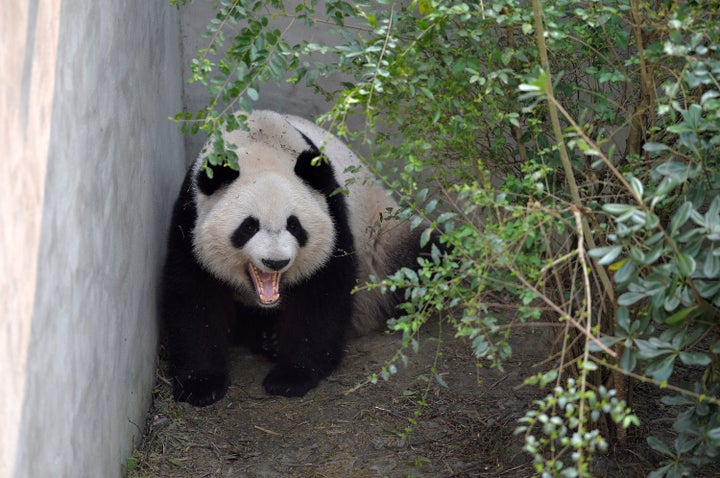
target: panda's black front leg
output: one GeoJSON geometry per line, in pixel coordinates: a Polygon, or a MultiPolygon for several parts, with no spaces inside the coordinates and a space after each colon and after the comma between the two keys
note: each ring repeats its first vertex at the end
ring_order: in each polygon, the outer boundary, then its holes
{"type": "Polygon", "coordinates": [[[196,406],[205,406],[220,400],[225,394],[229,385],[228,372],[229,328],[228,323],[234,312],[232,297],[213,284],[200,281],[185,289],[165,293],[166,306],[164,312],[168,341],[170,369],[173,379],[173,396],[178,401],[184,401],[196,406]]]}
{"type": "Polygon", "coordinates": [[[227,370],[229,339],[228,325],[234,314],[234,305],[231,291],[201,267],[194,253],[192,238],[197,214],[195,207],[192,168],[187,175],[174,206],[168,240],[168,250],[163,272],[160,301],[162,328],[167,344],[170,373],[173,379],[173,396],[178,401],[184,401],[197,406],[208,405],[222,398],[225,394],[229,383],[227,370]]]}
{"type": "Polygon", "coordinates": [[[350,287],[342,288],[339,297],[316,285],[311,291],[304,291],[293,295],[293,299],[286,306],[286,312],[278,324],[278,355],[276,364],[267,375],[263,383],[265,389],[269,394],[287,396],[302,396],[315,387],[337,367],[343,356],[352,310],[352,301],[349,293],[350,287]]]}
{"type": "Polygon", "coordinates": [[[173,396],[178,401],[184,401],[196,406],[205,406],[220,400],[225,394],[229,385],[228,372],[228,353],[230,341],[229,324],[234,315],[234,304],[230,290],[201,268],[190,252],[182,247],[171,247],[165,267],[162,291],[162,311],[163,325],[167,339],[170,370],[173,380],[173,396]]]}

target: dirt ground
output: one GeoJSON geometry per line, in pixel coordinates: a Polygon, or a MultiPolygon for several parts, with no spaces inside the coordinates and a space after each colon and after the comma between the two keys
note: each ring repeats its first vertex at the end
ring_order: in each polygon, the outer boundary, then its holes
{"type": "MultiPolygon", "coordinates": [[[[269,397],[260,385],[271,364],[243,349],[235,349],[232,359],[232,384],[226,397],[212,406],[200,408],[172,402],[170,386],[159,369],[154,404],[148,416],[144,441],[127,464],[132,478],[157,477],[264,477],[329,477],[533,477],[531,457],[522,451],[522,437],[512,433],[533,400],[548,393],[522,384],[523,379],[538,372],[532,365],[544,360],[551,345],[546,333],[525,331],[512,339],[514,355],[505,365],[505,371],[477,367],[467,343],[452,339],[450,332],[429,325],[418,354],[410,353],[408,367],[400,366],[389,382],[381,381],[350,391],[387,363],[399,347],[399,336],[379,333],[350,341],[344,363],[330,378],[302,398],[269,397]],[[433,365],[448,385],[447,389],[428,379],[433,365]],[[413,428],[410,434],[404,433],[407,427],[413,428]]],[[[621,477],[644,476],[656,466],[644,442],[643,429],[632,431],[623,450],[613,450],[597,459],[596,476],[621,477]]]]}

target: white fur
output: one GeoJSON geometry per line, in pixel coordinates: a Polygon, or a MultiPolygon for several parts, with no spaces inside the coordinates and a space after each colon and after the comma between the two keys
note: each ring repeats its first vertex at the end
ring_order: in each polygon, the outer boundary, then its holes
{"type": "Polygon", "coordinates": [[[249,304],[256,303],[256,296],[248,272],[249,261],[262,271],[270,272],[261,259],[288,259],[292,261],[283,270],[282,283],[292,284],[310,276],[328,260],[333,251],[334,237],[334,227],[324,197],[298,180],[289,164],[293,165],[297,155],[281,150],[272,150],[253,143],[241,143],[233,133],[228,139],[242,146],[238,151],[241,172],[239,178],[223,189],[208,197],[196,190],[198,217],[193,239],[196,255],[204,266],[217,276],[234,285],[241,299],[249,304]],[[259,219],[261,228],[241,250],[231,244],[230,237],[249,214],[259,219]],[[304,247],[300,248],[295,237],[285,229],[289,215],[295,215],[308,233],[308,240],[304,247]],[[258,167],[261,161],[270,168],[258,167]]]}
{"type": "MultiPolygon", "coordinates": [[[[313,141],[323,152],[334,166],[336,176],[341,186],[347,185],[348,192],[347,201],[359,268],[359,284],[366,284],[371,276],[381,279],[394,272],[390,267],[396,256],[401,255],[408,247],[413,238],[407,222],[402,222],[394,218],[398,205],[385,189],[379,185],[377,180],[355,154],[340,140],[330,133],[309,121],[298,117],[287,116],[286,119],[313,141]]],[[[393,314],[395,302],[391,295],[381,294],[379,290],[370,291],[360,290],[356,296],[353,323],[355,329],[360,333],[364,333],[378,326],[383,321],[393,314]]]]}
{"type": "MultiPolygon", "coordinates": [[[[395,256],[400,255],[411,237],[407,224],[388,218],[388,210],[396,210],[397,204],[365,169],[358,157],[339,140],[323,129],[302,118],[265,111],[255,111],[248,119],[249,131],[240,130],[225,134],[226,142],[236,145],[240,170],[240,177],[225,188],[208,197],[195,191],[198,220],[194,236],[194,246],[200,261],[215,274],[235,285],[241,298],[249,303],[255,300],[254,290],[247,273],[247,261],[266,271],[261,258],[290,259],[290,264],[284,268],[283,281],[293,283],[311,275],[329,259],[334,241],[335,233],[324,197],[304,184],[293,174],[296,157],[308,147],[298,130],[302,132],[321,149],[333,165],[338,183],[348,187],[347,205],[360,272],[359,283],[365,283],[371,275],[382,278],[393,271],[387,269],[395,256]],[[232,246],[230,238],[235,230],[249,214],[260,219],[261,230],[240,250],[232,246]],[[308,243],[300,249],[294,237],[285,230],[287,216],[295,214],[308,234],[308,243]],[[348,172],[349,167],[360,172],[348,172]]],[[[392,312],[393,299],[380,293],[363,291],[358,294],[353,319],[354,327],[362,333],[375,326],[392,312]]],[[[195,165],[195,172],[201,167],[203,158],[199,157],[195,165]]]]}

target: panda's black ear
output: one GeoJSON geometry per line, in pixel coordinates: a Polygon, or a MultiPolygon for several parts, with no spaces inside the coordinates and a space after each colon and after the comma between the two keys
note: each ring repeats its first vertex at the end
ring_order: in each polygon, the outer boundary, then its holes
{"type": "Polygon", "coordinates": [[[205,166],[198,169],[195,180],[197,187],[204,195],[209,196],[225,185],[230,183],[239,177],[239,171],[223,165],[213,165],[208,162],[205,166]]]}
{"type": "Polygon", "coordinates": [[[339,186],[334,176],[333,167],[326,158],[322,157],[322,154],[318,147],[305,135],[300,133],[309,147],[298,156],[294,170],[295,174],[311,187],[319,191],[328,196],[335,192],[339,186]]]}

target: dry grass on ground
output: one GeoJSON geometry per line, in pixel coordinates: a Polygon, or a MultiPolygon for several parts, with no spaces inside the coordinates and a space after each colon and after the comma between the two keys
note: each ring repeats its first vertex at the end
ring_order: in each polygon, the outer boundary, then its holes
{"type": "MultiPolygon", "coordinates": [[[[133,478],[261,477],[265,478],[322,477],[532,477],[531,457],[521,451],[521,437],[512,435],[518,420],[543,391],[521,385],[524,378],[538,372],[532,366],[546,358],[549,342],[544,333],[527,331],[513,338],[514,355],[502,371],[477,367],[467,344],[431,326],[418,354],[410,353],[408,367],[398,366],[398,373],[389,381],[347,392],[382,366],[397,351],[399,337],[380,333],[351,341],[343,364],[329,379],[300,399],[267,396],[260,385],[271,364],[239,348],[232,357],[232,385],[225,399],[204,409],[172,402],[169,388],[160,371],[155,400],[147,421],[145,439],[128,463],[133,478]],[[427,379],[434,364],[449,388],[427,379]],[[408,436],[404,433],[417,413],[421,413],[408,436]]],[[[644,476],[653,466],[643,452],[614,452],[598,460],[598,476],[625,477],[644,476]]],[[[628,439],[630,450],[643,448],[639,431],[628,439]]]]}

